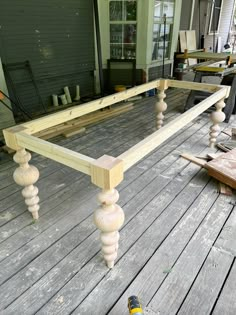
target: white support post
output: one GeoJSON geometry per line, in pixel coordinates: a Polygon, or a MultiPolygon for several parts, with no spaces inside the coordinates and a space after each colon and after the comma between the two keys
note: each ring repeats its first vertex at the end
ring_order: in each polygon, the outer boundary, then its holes
{"type": "Polygon", "coordinates": [[[25,202],[28,207],[28,209],[32,214],[33,217],[36,221],[38,218],[38,211],[40,207],[39,204],[38,189],[37,187],[33,185],[38,179],[39,177],[39,173],[38,169],[34,166],[28,164],[31,158],[31,154],[28,152],[23,148],[18,150],[17,151],[13,158],[15,162],[19,164],[20,165],[15,171],[13,175],[13,177],[16,183],[21,186],[25,186],[26,187],[22,190],[22,194],[25,199],[25,202]]]}
{"type": "Polygon", "coordinates": [[[224,99],[222,99],[216,103],[215,108],[216,106],[216,111],[212,112],[211,117],[213,124],[210,128],[210,133],[209,146],[212,148],[214,148],[216,140],[217,137],[220,131],[219,123],[223,122],[225,119],[225,115],[223,111],[222,113],[222,110],[225,106],[224,99]]]}

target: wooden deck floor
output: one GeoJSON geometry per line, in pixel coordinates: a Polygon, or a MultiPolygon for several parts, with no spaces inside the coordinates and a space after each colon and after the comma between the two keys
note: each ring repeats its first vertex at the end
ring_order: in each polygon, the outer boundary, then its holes
{"type": "MultiPolygon", "coordinates": [[[[130,295],[139,295],[147,314],[173,315],[171,314],[228,315],[236,315],[236,265],[235,261],[236,249],[236,223],[235,196],[231,197],[218,194],[218,182],[210,178],[203,169],[179,157],[182,152],[197,154],[209,152],[208,143],[209,124],[208,114],[203,115],[176,134],[151,154],[133,167],[125,175],[125,179],[118,188],[120,195],[119,204],[123,207],[126,218],[121,233],[119,256],[114,269],[110,270],[104,265],[100,251],[99,234],[92,221],[92,214],[97,205],[96,196],[97,188],[92,185],[87,176],[37,155],[33,155],[32,163],[40,169],[41,177],[37,184],[41,201],[40,218],[38,222],[33,222],[21,196],[20,189],[12,180],[12,175],[15,165],[9,156],[1,153],[0,172],[0,314],[74,314],[97,315],[110,314],[115,315],[128,314],[127,300],[130,295]]],[[[152,132],[155,125],[154,98],[149,98],[137,103],[132,111],[94,126],[87,129],[86,134],[68,139],[56,140],[59,144],[96,158],[106,153],[117,156],[152,132]]],[[[181,113],[186,95],[182,91],[170,90],[167,97],[168,109],[165,121],[169,121],[181,113]]],[[[219,140],[224,140],[228,137],[221,132],[219,140]]]]}

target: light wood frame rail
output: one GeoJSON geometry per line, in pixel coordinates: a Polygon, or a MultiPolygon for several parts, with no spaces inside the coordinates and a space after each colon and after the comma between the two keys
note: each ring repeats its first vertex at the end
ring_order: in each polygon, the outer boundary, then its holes
{"type": "Polygon", "coordinates": [[[211,115],[211,119],[213,123],[210,129],[210,147],[214,146],[219,130],[219,123],[224,121],[225,115],[222,111],[225,105],[223,100],[229,96],[230,87],[226,86],[170,80],[160,79],[88,103],[67,109],[63,111],[10,128],[3,130],[6,143],[10,148],[15,149],[14,161],[20,165],[15,171],[13,176],[16,183],[24,187],[22,194],[25,199],[25,202],[34,219],[38,219],[39,201],[38,192],[38,188],[34,185],[39,177],[39,170],[34,166],[29,164],[31,156],[27,149],[54,160],[90,176],[93,183],[102,189],[98,195],[98,199],[101,205],[94,213],[94,221],[96,225],[101,231],[101,235],[102,251],[106,262],[109,268],[112,268],[117,255],[119,235],[119,231],[124,221],[124,213],[120,206],[116,204],[119,198],[119,194],[115,187],[123,180],[124,172],[178,131],[214,104],[217,109],[211,115]],[[158,130],[119,156],[115,157],[105,155],[97,159],[78,153],[60,146],[38,138],[33,134],[48,128],[54,126],[114,104],[145,92],[156,87],[159,91],[156,106],[156,125],[158,130]],[[163,127],[164,112],[167,108],[165,90],[169,87],[205,91],[213,93],[210,96],[198,104],[163,127]]]}

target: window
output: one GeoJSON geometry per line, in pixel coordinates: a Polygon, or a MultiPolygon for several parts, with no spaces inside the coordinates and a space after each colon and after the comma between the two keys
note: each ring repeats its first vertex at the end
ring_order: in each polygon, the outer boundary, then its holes
{"type": "Polygon", "coordinates": [[[137,0],[125,0],[115,1],[111,0],[109,4],[110,24],[110,59],[136,59],[136,37],[137,23],[136,19],[137,13],[137,0]]]}
{"type": "Polygon", "coordinates": [[[217,33],[219,29],[219,25],[221,9],[222,5],[222,0],[212,0],[211,7],[210,23],[209,26],[209,33],[217,33]]]}
{"type": "Polygon", "coordinates": [[[164,58],[170,58],[170,52],[172,36],[173,31],[174,13],[174,0],[155,0],[154,14],[153,35],[153,41],[152,60],[162,60],[164,54],[164,58]]]}

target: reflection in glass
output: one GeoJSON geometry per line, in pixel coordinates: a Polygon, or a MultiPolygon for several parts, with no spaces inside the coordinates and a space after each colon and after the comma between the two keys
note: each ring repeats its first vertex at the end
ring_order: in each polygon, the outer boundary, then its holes
{"type": "Polygon", "coordinates": [[[137,0],[128,1],[130,0],[115,1],[111,0],[109,8],[110,12],[110,57],[114,59],[136,59],[136,24],[137,4],[137,0]]]}
{"type": "Polygon", "coordinates": [[[169,58],[171,43],[172,32],[174,16],[174,0],[155,0],[154,14],[153,35],[153,45],[152,60],[161,60],[163,59],[164,49],[165,51],[165,58],[169,58]],[[164,13],[166,16],[166,24],[165,33],[164,31],[164,13]],[[165,50],[164,47],[164,40],[165,42],[165,50]]]}
{"type": "Polygon", "coordinates": [[[122,27],[123,29],[123,25],[119,24],[110,24],[110,42],[113,43],[122,43],[123,41],[123,32],[122,27]]]}
{"type": "Polygon", "coordinates": [[[136,19],[136,11],[137,5],[136,0],[128,1],[129,0],[124,0],[122,1],[110,1],[110,5],[109,9],[110,13],[110,21],[135,21],[136,19]]]}

